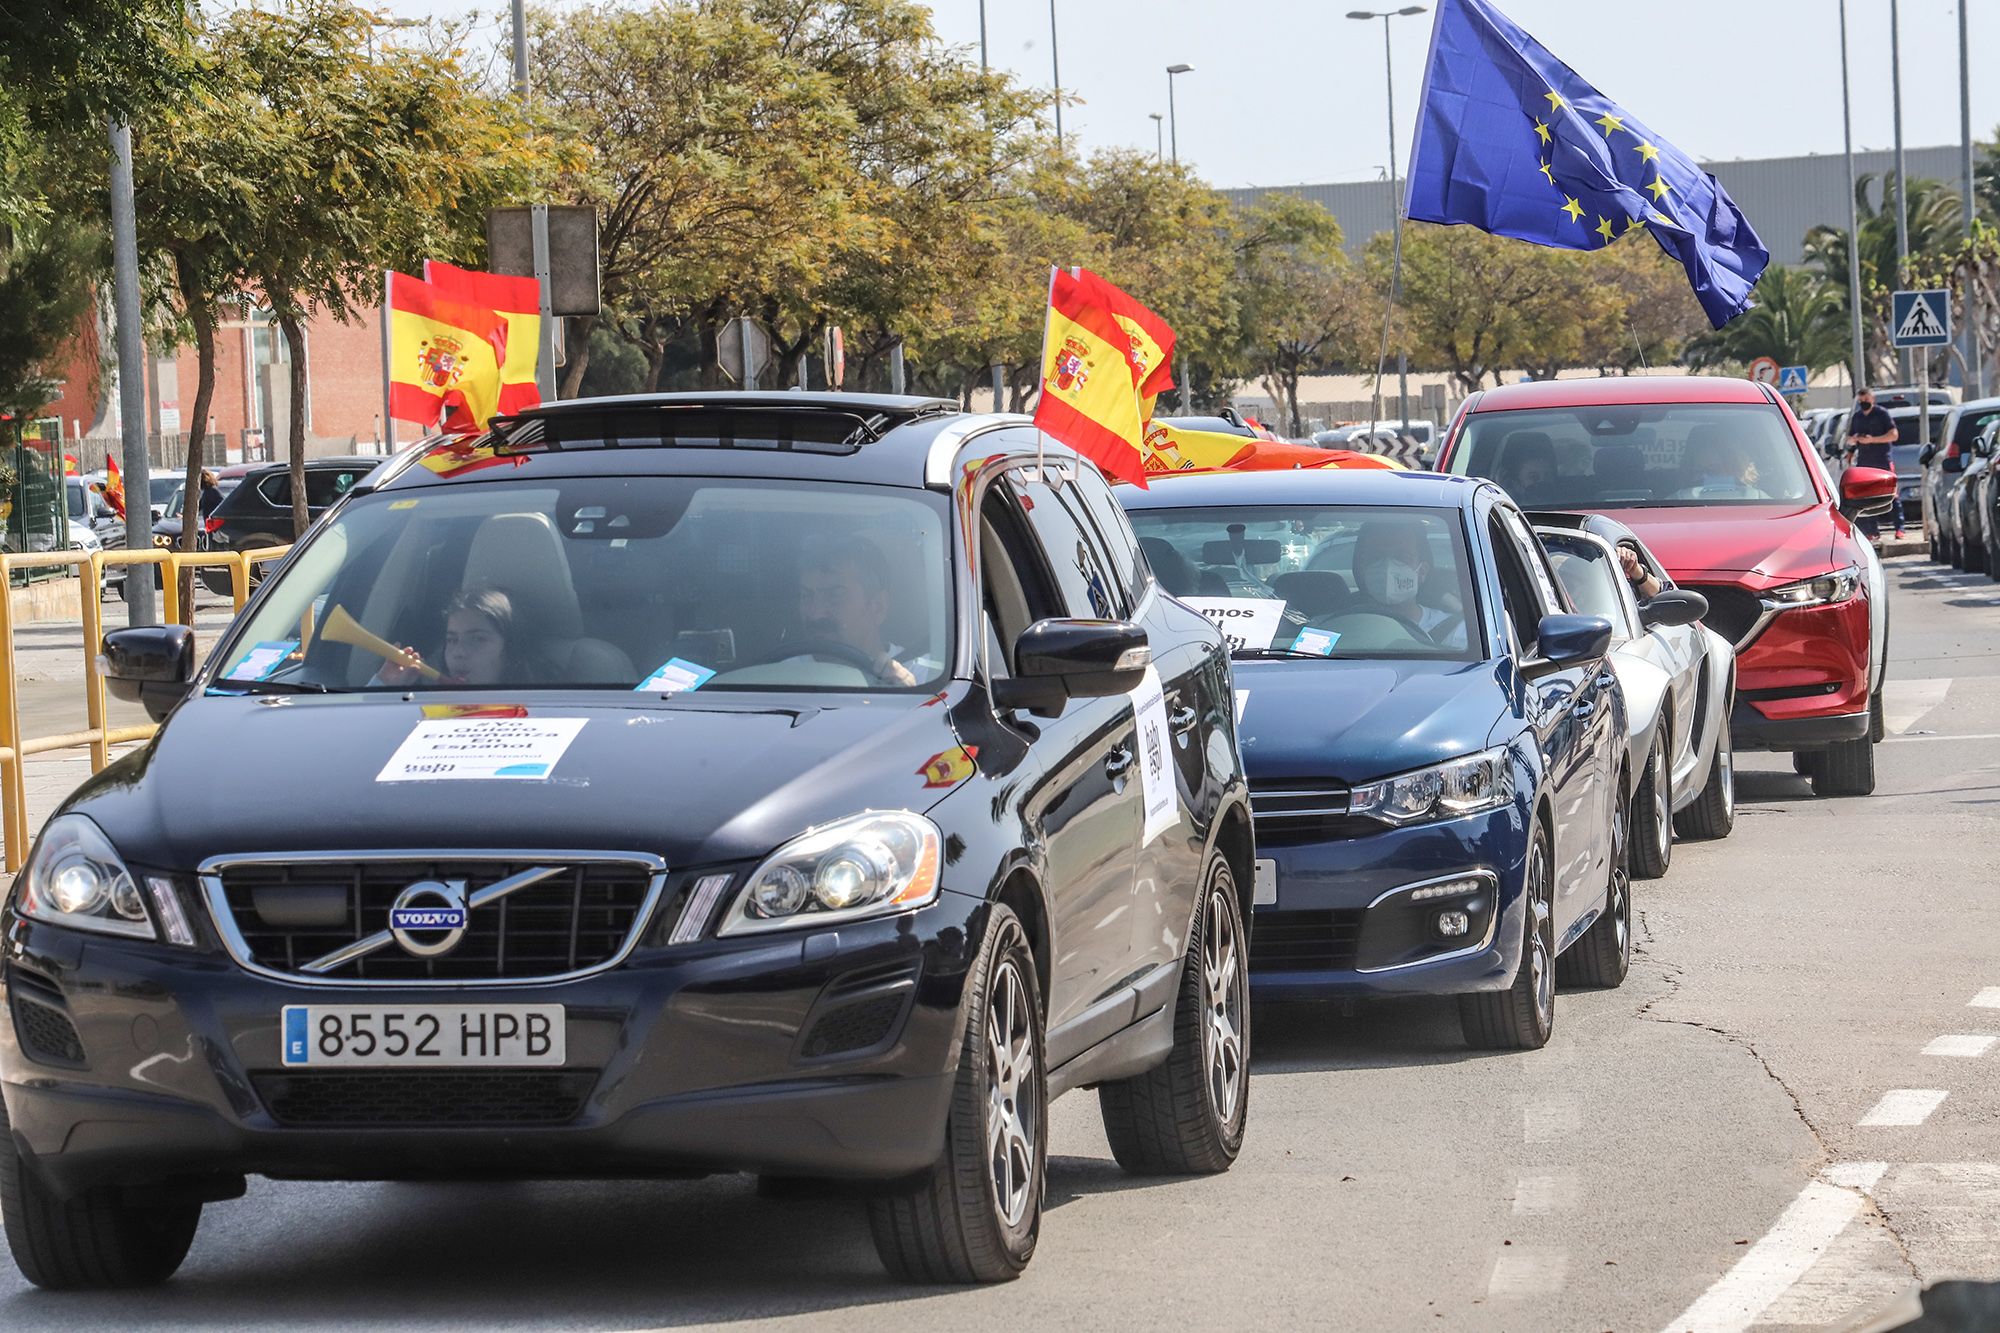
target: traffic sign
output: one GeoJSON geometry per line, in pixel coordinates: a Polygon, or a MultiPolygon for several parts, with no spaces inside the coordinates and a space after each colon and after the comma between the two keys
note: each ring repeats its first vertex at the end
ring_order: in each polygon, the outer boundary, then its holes
{"type": "Polygon", "coordinates": [[[1774,358],[1762,355],[1751,362],[1748,369],[1748,377],[1754,382],[1762,384],[1773,385],[1777,383],[1781,368],[1774,358]]]}
{"type": "Polygon", "coordinates": [[[1780,394],[1804,394],[1808,391],[1809,368],[1802,365],[1781,367],[1777,381],[1777,386],[1780,394]]]}
{"type": "Polygon", "coordinates": [[[1941,289],[1894,292],[1892,298],[1891,344],[1897,348],[1914,348],[1948,346],[1952,342],[1949,292],[1941,289]]]}
{"type": "Polygon", "coordinates": [[[719,367],[729,379],[747,389],[757,389],[759,377],[769,368],[772,358],[772,342],[762,327],[749,317],[743,316],[730,320],[717,333],[717,359],[719,367]]]}

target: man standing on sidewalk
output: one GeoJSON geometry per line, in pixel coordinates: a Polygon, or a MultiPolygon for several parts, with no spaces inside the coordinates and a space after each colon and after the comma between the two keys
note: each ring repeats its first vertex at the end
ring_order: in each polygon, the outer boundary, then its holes
{"type": "MultiPolygon", "coordinates": [[[[1852,448],[1852,462],[1857,466],[1893,471],[1892,447],[1898,442],[1897,428],[1889,413],[1876,404],[1872,389],[1863,386],[1859,392],[1848,425],[1847,442],[1852,448]]],[[[1902,538],[1905,534],[1902,503],[1898,492],[1890,510],[1895,538],[1902,538]]],[[[1879,519],[1871,517],[1859,519],[1859,527],[1872,540],[1878,536],[1879,519]]]]}

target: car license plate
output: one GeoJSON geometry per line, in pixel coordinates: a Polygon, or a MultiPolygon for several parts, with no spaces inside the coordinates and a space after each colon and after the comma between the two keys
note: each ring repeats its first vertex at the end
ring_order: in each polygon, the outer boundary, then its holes
{"type": "Polygon", "coordinates": [[[1277,864],[1275,860],[1261,859],[1254,863],[1253,906],[1274,905],[1278,902],[1277,885],[1277,864]]]}
{"type": "Polygon", "coordinates": [[[564,1007],[558,1004],[488,1005],[356,1005],[286,1005],[282,1012],[282,1063],[288,1067],[373,1067],[562,1066],[567,1051],[564,1007]]]}

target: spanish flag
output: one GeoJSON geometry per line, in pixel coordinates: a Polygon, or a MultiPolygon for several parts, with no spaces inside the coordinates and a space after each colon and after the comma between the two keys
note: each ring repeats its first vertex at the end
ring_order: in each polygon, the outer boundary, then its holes
{"type": "Polygon", "coordinates": [[[540,347],[540,296],[538,280],[529,276],[511,276],[463,269],[440,261],[425,260],[425,279],[447,299],[491,310],[503,315],[507,327],[505,357],[502,363],[498,411],[511,414],[538,405],[541,401],[537,380],[537,366],[540,347]]]}
{"type": "Polygon", "coordinates": [[[103,497],[121,520],[126,517],[126,505],[123,480],[116,453],[107,455],[106,466],[106,479],[103,485],[103,497]]]}
{"type": "Polygon", "coordinates": [[[1135,337],[1135,308],[1165,332],[1166,326],[1123,292],[1086,269],[1056,269],[1052,276],[1042,364],[1042,392],[1033,417],[1038,428],[1097,464],[1107,475],[1145,487],[1142,384],[1157,383],[1166,366],[1154,354],[1171,354],[1172,334],[1166,330],[1163,349],[1154,328],[1142,327],[1142,337],[1135,337]]]}
{"type": "Polygon", "coordinates": [[[1146,424],[1144,466],[1149,473],[1223,470],[1247,456],[1258,441],[1229,433],[1185,429],[1157,419],[1146,424]]]}
{"type": "Polygon", "coordinates": [[[508,321],[493,310],[451,300],[430,284],[394,271],[387,275],[387,305],[390,324],[390,410],[396,419],[434,428],[442,416],[444,429],[465,432],[483,429],[498,408],[502,365],[506,358],[508,321]]]}

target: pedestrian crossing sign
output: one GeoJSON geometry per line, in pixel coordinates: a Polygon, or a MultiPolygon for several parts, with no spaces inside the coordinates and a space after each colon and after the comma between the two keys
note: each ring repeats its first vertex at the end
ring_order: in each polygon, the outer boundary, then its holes
{"type": "Polygon", "coordinates": [[[1777,386],[1779,392],[1786,395],[1803,394],[1808,390],[1809,369],[1806,365],[1784,366],[1779,371],[1777,386]]]}
{"type": "Polygon", "coordinates": [[[1897,348],[1915,348],[1947,346],[1951,341],[1949,292],[1945,290],[1897,291],[1892,295],[1891,344],[1897,348]]]}

